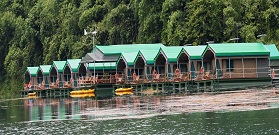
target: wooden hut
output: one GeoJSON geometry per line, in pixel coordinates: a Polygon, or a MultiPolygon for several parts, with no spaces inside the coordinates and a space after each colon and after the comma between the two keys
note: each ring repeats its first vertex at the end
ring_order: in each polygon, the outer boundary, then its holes
{"type": "MultiPolygon", "coordinates": [[[[64,77],[66,82],[69,82],[65,84],[69,87],[75,87],[79,86],[77,84],[77,80],[79,76],[79,70],[80,72],[79,68],[82,67],[80,66],[85,64],[80,63],[81,59],[68,59],[67,62],[64,72],[64,77]]],[[[87,72],[85,71],[87,70],[83,71],[83,74],[87,72]]],[[[85,67],[84,65],[83,68],[85,67]]]]}
{"type": "MultiPolygon", "coordinates": [[[[144,82],[150,82],[154,81],[155,76],[154,75],[154,70],[158,69],[157,68],[155,64],[155,60],[156,56],[158,53],[159,48],[155,50],[149,49],[151,50],[140,50],[135,60],[135,63],[139,66],[143,66],[144,74],[144,82]]],[[[156,74],[161,75],[159,74],[161,73],[156,71],[156,74]]],[[[160,78],[155,78],[158,79],[160,78]]]]}
{"type": "Polygon", "coordinates": [[[163,74],[164,78],[168,77],[168,80],[173,81],[179,81],[184,80],[185,76],[186,75],[188,70],[187,67],[188,59],[178,61],[178,57],[180,52],[181,52],[182,48],[181,46],[171,46],[169,47],[161,47],[155,59],[155,65],[157,65],[158,69],[157,67],[158,72],[161,72],[165,74],[163,74]]]}
{"type": "Polygon", "coordinates": [[[275,44],[271,44],[269,45],[265,45],[265,46],[270,52],[270,60],[269,64],[270,70],[270,75],[272,78],[272,74],[274,74],[274,77],[278,77],[279,71],[279,53],[277,48],[275,44]]]}
{"type": "Polygon", "coordinates": [[[44,88],[49,88],[50,79],[49,75],[50,77],[50,70],[52,66],[53,65],[40,65],[38,73],[38,76],[42,76],[42,81],[40,82],[41,84],[43,80],[45,84],[43,85],[45,85],[44,88]]]}
{"type": "Polygon", "coordinates": [[[27,67],[27,70],[25,71],[24,82],[24,88],[25,90],[29,90],[33,89],[32,90],[36,89],[38,81],[37,78],[37,73],[39,69],[39,67],[27,67]]]}
{"type": "Polygon", "coordinates": [[[270,52],[266,49],[262,43],[224,43],[220,44],[209,44],[206,51],[210,51],[214,54],[214,58],[216,70],[216,75],[215,76],[219,78],[256,78],[269,77],[269,58],[270,52]]]}
{"type": "Polygon", "coordinates": [[[275,44],[271,44],[269,45],[265,45],[265,46],[270,52],[270,63],[269,65],[271,69],[279,69],[279,53],[277,48],[275,44]]]}
{"type": "Polygon", "coordinates": [[[50,88],[58,88],[63,87],[64,75],[64,70],[66,66],[66,61],[53,61],[53,64],[50,70],[50,79],[51,85],[50,83],[50,88]]]}
{"type": "Polygon", "coordinates": [[[133,52],[125,53],[126,52],[122,53],[120,57],[119,58],[116,63],[118,72],[118,74],[122,74],[122,72],[126,75],[125,79],[124,77],[125,83],[133,83],[135,80],[135,78],[133,78],[133,74],[135,73],[134,77],[135,76],[139,76],[139,77],[143,75],[143,68],[145,67],[137,66],[134,63],[136,57],[138,53],[139,52],[133,52]]]}
{"type": "Polygon", "coordinates": [[[205,50],[207,46],[205,45],[200,45],[198,46],[183,46],[183,48],[179,54],[178,57],[179,61],[181,61],[185,60],[187,63],[187,57],[188,59],[188,64],[186,65],[190,65],[186,68],[188,68],[188,72],[190,73],[189,78],[192,79],[196,79],[201,77],[200,75],[201,67],[203,67],[203,57],[205,50]]]}

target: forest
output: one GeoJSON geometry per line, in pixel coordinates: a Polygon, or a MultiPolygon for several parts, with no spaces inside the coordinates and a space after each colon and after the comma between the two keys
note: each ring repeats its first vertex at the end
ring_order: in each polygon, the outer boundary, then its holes
{"type": "Polygon", "coordinates": [[[27,66],[36,66],[46,64],[51,64],[55,60],[64,60],[74,58],[80,58],[92,50],[92,36],[83,36],[83,30],[96,29],[95,44],[102,45],[140,43],[162,43],[169,46],[175,46],[189,44],[196,45],[205,44],[209,41],[220,42],[236,42],[229,39],[238,38],[237,42],[262,42],[265,44],[275,43],[277,46],[279,42],[279,0],[1,0],[0,3],[0,87],[0,95],[13,96],[23,88],[24,74],[27,66]],[[266,34],[266,36],[257,36],[262,34],[266,34]]]}

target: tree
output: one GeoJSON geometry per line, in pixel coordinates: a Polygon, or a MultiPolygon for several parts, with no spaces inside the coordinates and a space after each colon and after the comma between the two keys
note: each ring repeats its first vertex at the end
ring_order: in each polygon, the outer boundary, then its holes
{"type": "MultiPolygon", "coordinates": [[[[161,6],[163,2],[162,0],[143,0],[138,3],[135,4],[139,6],[137,7],[135,7],[138,15],[139,29],[138,28],[137,42],[142,43],[157,43],[161,42],[161,36],[163,25],[163,24],[160,18],[160,11],[162,10],[162,6],[161,6]]],[[[134,1],[137,2],[139,1],[134,1]]]]}
{"type": "Polygon", "coordinates": [[[182,45],[186,44],[186,38],[185,33],[187,28],[186,25],[186,15],[187,11],[186,9],[186,5],[188,2],[188,0],[181,0],[177,1],[171,0],[167,0],[163,3],[162,8],[161,15],[161,19],[163,22],[163,27],[161,39],[162,39],[162,43],[166,44],[167,45],[174,45],[172,46],[182,45]]]}
{"type": "Polygon", "coordinates": [[[208,41],[222,42],[222,37],[223,30],[222,28],[224,24],[223,23],[223,14],[222,9],[224,8],[223,1],[221,0],[207,0],[209,1],[201,0],[191,1],[187,6],[188,11],[187,18],[188,22],[187,23],[187,32],[186,30],[187,43],[191,43],[195,45],[202,44],[206,44],[207,40],[208,41]]]}

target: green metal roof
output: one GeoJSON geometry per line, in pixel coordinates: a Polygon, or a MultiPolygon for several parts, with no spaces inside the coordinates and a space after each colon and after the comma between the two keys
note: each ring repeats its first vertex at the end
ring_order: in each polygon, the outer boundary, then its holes
{"type": "Polygon", "coordinates": [[[270,60],[278,60],[279,58],[279,53],[277,48],[275,44],[271,44],[269,45],[265,45],[265,46],[270,52],[270,60]]]}
{"type": "MultiPolygon", "coordinates": [[[[102,69],[109,70],[116,69],[116,62],[106,62],[102,63],[95,63],[95,70],[104,70],[102,69]]],[[[89,67],[90,70],[94,70],[94,63],[89,63],[88,67],[89,67]]]]}
{"type": "Polygon", "coordinates": [[[127,62],[128,66],[134,66],[134,63],[137,56],[138,52],[132,52],[128,53],[122,53],[122,54],[119,58],[116,63],[117,65],[119,62],[121,58],[122,60],[122,58],[127,62]]]}
{"type": "Polygon", "coordinates": [[[77,73],[79,70],[81,59],[68,59],[67,62],[71,70],[71,72],[73,72],[77,73]]]}
{"type": "Polygon", "coordinates": [[[183,49],[185,49],[180,51],[182,52],[178,55],[180,56],[183,51],[186,51],[188,53],[190,61],[191,60],[198,60],[202,59],[203,54],[205,51],[207,46],[205,45],[201,45],[199,46],[183,46],[183,49]]]}
{"type": "Polygon", "coordinates": [[[261,55],[261,56],[265,55],[269,55],[271,53],[264,47],[263,43],[223,43],[221,44],[209,44],[208,46],[214,51],[215,55],[215,56],[220,57],[228,57],[247,56],[257,56],[261,55]]]}
{"type": "Polygon", "coordinates": [[[96,46],[96,48],[100,50],[104,55],[109,55],[125,53],[132,52],[138,52],[140,50],[159,50],[160,48],[160,47],[164,46],[163,44],[159,43],[155,44],[134,44],[120,45],[116,45],[100,46],[96,46]]]}
{"type": "Polygon", "coordinates": [[[157,59],[157,58],[162,50],[163,52],[167,58],[167,61],[170,62],[177,62],[177,58],[178,58],[180,51],[181,53],[182,47],[180,46],[171,46],[167,47],[161,47],[160,50],[155,59],[157,59]]]}
{"type": "Polygon", "coordinates": [[[50,71],[52,65],[40,65],[40,70],[42,71],[43,75],[49,75],[50,71]]]}
{"type": "Polygon", "coordinates": [[[135,60],[136,61],[141,54],[143,57],[143,59],[145,59],[147,65],[153,65],[154,63],[154,59],[155,61],[156,56],[158,53],[158,51],[159,49],[155,50],[140,50],[140,51],[135,60]]]}
{"type": "Polygon", "coordinates": [[[28,72],[29,72],[30,76],[32,77],[36,77],[37,75],[37,73],[39,69],[39,67],[27,67],[27,69],[25,73],[28,72]]]}
{"type": "Polygon", "coordinates": [[[63,73],[66,65],[66,61],[53,61],[53,66],[55,66],[58,72],[62,73],[62,71],[63,73]]]}

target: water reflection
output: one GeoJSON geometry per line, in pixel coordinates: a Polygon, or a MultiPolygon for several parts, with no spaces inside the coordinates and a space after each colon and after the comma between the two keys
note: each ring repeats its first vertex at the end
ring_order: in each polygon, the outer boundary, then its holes
{"type": "Polygon", "coordinates": [[[174,114],[176,108],[184,108],[179,104],[181,99],[186,97],[176,96],[132,96],[130,97],[116,97],[109,99],[97,100],[93,98],[76,98],[54,99],[30,99],[16,100],[4,102],[0,102],[0,134],[223,134],[279,134],[279,129],[278,127],[279,121],[278,117],[279,109],[274,109],[253,111],[231,112],[210,112],[184,113],[174,114]]]}
{"type": "Polygon", "coordinates": [[[143,97],[135,96],[130,97],[116,97],[109,99],[97,100],[93,98],[75,98],[53,99],[46,99],[42,98],[26,99],[24,101],[24,109],[28,116],[26,121],[49,120],[62,119],[86,119],[84,120],[93,119],[100,119],[98,118],[104,119],[117,118],[127,116],[133,116],[151,114],[158,113],[162,112],[163,108],[163,104],[161,104],[161,100],[164,100],[158,96],[147,96],[143,97]]]}

